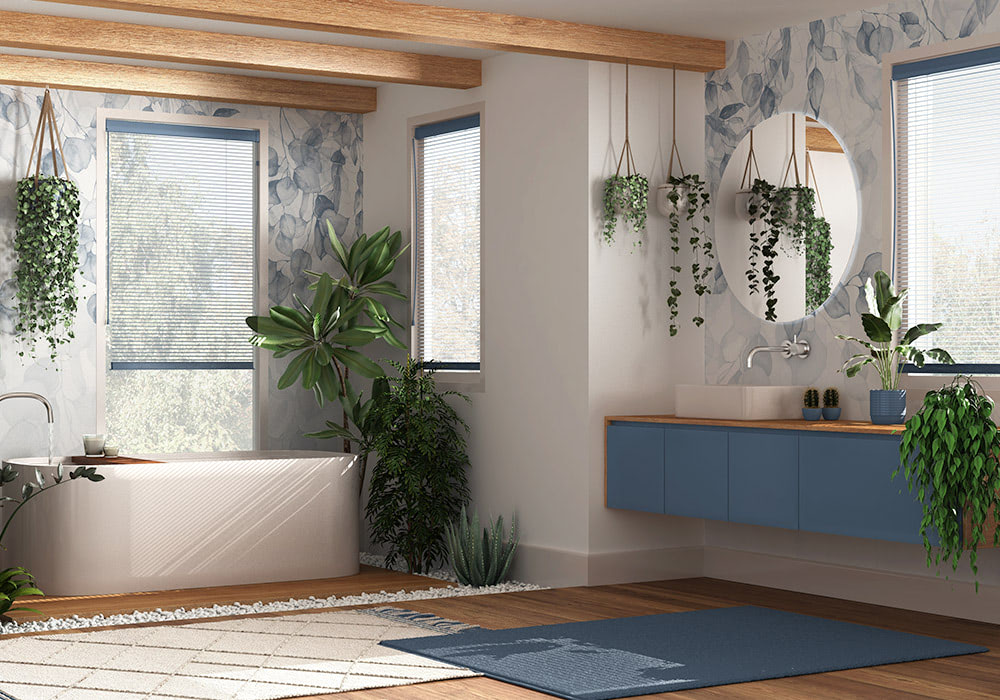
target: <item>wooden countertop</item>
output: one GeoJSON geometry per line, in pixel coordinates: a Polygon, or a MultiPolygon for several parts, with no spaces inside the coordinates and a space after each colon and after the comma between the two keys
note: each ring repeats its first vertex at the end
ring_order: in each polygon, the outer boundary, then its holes
{"type": "Polygon", "coordinates": [[[878,425],[863,421],[838,420],[832,421],[807,421],[803,419],[773,420],[732,420],[689,418],[682,418],[672,415],[635,415],[631,416],[605,416],[605,424],[615,421],[731,427],[826,432],[854,433],[874,435],[899,435],[905,428],[903,424],[891,425],[878,425]]]}

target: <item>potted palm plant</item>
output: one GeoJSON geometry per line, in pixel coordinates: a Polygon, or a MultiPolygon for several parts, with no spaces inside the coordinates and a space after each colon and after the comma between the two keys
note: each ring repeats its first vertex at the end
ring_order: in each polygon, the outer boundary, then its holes
{"type": "Polygon", "coordinates": [[[867,364],[875,367],[881,381],[881,389],[870,390],[870,410],[872,422],[876,424],[900,424],[906,418],[906,390],[899,388],[900,366],[904,359],[921,368],[928,358],[941,363],[953,365],[954,361],[948,352],[940,348],[922,349],[913,344],[920,338],[939,329],[942,323],[924,323],[913,326],[899,338],[898,334],[902,321],[902,307],[907,294],[906,288],[897,293],[888,274],[878,270],[866,283],[866,296],[869,312],[862,314],[862,325],[868,340],[838,334],[839,339],[857,342],[866,348],[867,352],[855,354],[846,361],[841,369],[850,377],[856,376],[867,364]]]}

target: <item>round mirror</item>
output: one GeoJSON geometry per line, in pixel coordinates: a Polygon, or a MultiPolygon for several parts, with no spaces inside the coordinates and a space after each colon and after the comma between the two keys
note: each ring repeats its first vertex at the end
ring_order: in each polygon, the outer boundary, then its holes
{"type": "Polygon", "coordinates": [[[792,322],[812,313],[822,306],[839,284],[852,257],[858,232],[859,214],[859,190],[849,158],[840,141],[826,126],[801,114],[778,114],[758,125],[736,148],[724,171],[715,202],[716,253],[729,287],[747,309],[766,321],[792,322]]]}

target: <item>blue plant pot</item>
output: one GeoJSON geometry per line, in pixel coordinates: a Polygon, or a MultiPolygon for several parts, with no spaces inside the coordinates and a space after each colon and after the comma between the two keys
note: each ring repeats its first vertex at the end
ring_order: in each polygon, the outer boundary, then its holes
{"type": "Polygon", "coordinates": [[[824,420],[838,420],[841,415],[841,407],[823,407],[822,410],[822,416],[824,420]]]}
{"type": "Polygon", "coordinates": [[[884,425],[889,424],[900,424],[905,421],[906,409],[906,390],[870,390],[870,413],[872,423],[884,425]]]}
{"type": "Polygon", "coordinates": [[[817,421],[821,419],[822,415],[822,409],[818,408],[807,408],[803,407],[802,410],[802,414],[804,419],[810,421],[817,421]]]}

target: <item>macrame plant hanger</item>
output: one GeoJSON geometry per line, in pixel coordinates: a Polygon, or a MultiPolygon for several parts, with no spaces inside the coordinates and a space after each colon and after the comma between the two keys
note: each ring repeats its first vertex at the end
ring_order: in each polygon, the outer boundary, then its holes
{"type": "Polygon", "coordinates": [[[615,177],[619,177],[621,173],[621,168],[624,161],[626,169],[626,177],[630,177],[638,173],[635,165],[629,138],[629,65],[627,61],[625,64],[625,138],[621,154],[618,160],[615,177]]]}
{"type": "Polygon", "coordinates": [[[674,159],[675,155],[680,172],[680,178],[686,177],[676,140],[676,65],[672,70],[672,141],[670,154],[668,162],[668,167],[667,178],[669,183],[672,180],[674,159]]]}
{"type": "Polygon", "coordinates": [[[791,152],[788,164],[787,163],[781,187],[786,187],[788,178],[794,164],[795,186],[801,186],[801,182],[797,160],[796,145],[796,116],[793,112],[791,116],[791,124],[792,146],[791,152]]]}
{"type": "Polygon", "coordinates": [[[33,141],[31,155],[29,156],[27,177],[31,175],[32,162],[35,163],[34,179],[36,187],[42,172],[42,161],[45,150],[44,144],[46,133],[49,137],[54,176],[60,177],[59,164],[56,153],[62,158],[64,177],[68,179],[68,169],[62,147],[62,139],[56,122],[54,109],[49,88],[46,87],[41,108],[38,125],[33,141]]]}
{"type": "Polygon", "coordinates": [[[751,129],[749,135],[749,147],[747,159],[740,187],[740,191],[747,191],[751,189],[755,179],[761,179],[759,168],[755,154],[753,129],[751,129]],[[756,171],[756,178],[752,177],[756,171]]]}
{"type": "Polygon", "coordinates": [[[808,189],[810,186],[810,173],[812,177],[812,188],[815,194],[816,201],[819,207],[821,215],[825,218],[825,211],[822,202],[818,186],[818,182],[810,156],[810,151],[807,146],[805,150],[805,184],[808,189]]]}

